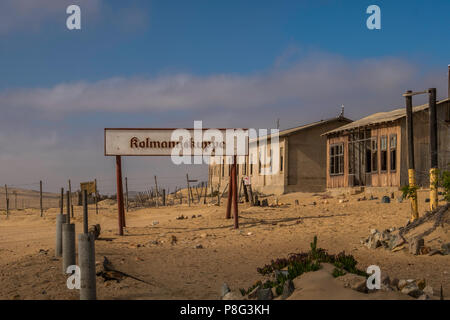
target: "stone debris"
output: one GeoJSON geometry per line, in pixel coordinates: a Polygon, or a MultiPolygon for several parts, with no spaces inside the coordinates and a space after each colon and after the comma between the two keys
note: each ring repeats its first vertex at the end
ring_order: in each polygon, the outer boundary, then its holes
{"type": "Polygon", "coordinates": [[[231,291],[227,293],[222,297],[222,300],[244,300],[244,298],[240,292],[231,291]]]}
{"type": "Polygon", "coordinates": [[[198,244],[194,247],[197,249],[203,249],[203,248],[202,244],[198,244]]]}
{"type": "Polygon", "coordinates": [[[272,300],[273,298],[273,294],[271,288],[265,288],[267,289],[261,288],[258,290],[257,291],[257,300],[272,300]]]}
{"type": "Polygon", "coordinates": [[[221,288],[221,296],[222,298],[228,293],[231,291],[228,285],[226,284],[228,283],[223,283],[222,287],[221,288]]]}
{"type": "Polygon", "coordinates": [[[422,238],[413,238],[409,243],[409,252],[414,255],[418,255],[419,254],[422,247],[424,247],[424,239],[422,238]]]}
{"type": "Polygon", "coordinates": [[[292,280],[289,279],[284,283],[283,290],[281,298],[284,299],[288,298],[294,291],[295,289],[295,287],[292,280]]]}
{"type": "Polygon", "coordinates": [[[100,224],[97,224],[89,226],[88,231],[88,233],[92,233],[94,235],[94,239],[96,240],[99,239],[101,229],[100,224]]]}
{"type": "Polygon", "coordinates": [[[181,214],[182,215],[177,216],[176,219],[177,220],[189,219],[188,218],[188,217],[181,214]]]}

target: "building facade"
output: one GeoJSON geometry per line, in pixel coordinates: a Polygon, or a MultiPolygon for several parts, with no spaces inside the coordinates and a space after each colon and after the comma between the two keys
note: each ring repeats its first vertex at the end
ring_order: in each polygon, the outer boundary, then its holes
{"type": "MultiPolygon", "coordinates": [[[[324,191],[326,187],[326,157],[327,151],[326,147],[327,139],[322,134],[351,122],[348,118],[341,116],[334,118],[320,121],[286,130],[280,131],[276,148],[272,145],[271,136],[267,137],[267,147],[260,146],[260,138],[249,143],[249,156],[239,158],[237,168],[238,182],[245,177],[250,183],[253,191],[268,195],[273,194],[277,195],[290,192],[315,192],[324,191]],[[269,161],[264,163],[259,160],[261,153],[267,153],[269,161]],[[279,161],[274,161],[275,155],[279,161]]],[[[231,165],[226,157],[215,157],[209,167],[209,185],[221,194],[228,186],[231,165]]]]}
{"type": "MultiPolygon", "coordinates": [[[[406,112],[405,107],[388,112],[377,113],[325,133],[327,139],[326,172],[327,188],[343,188],[359,186],[397,188],[408,184],[408,156],[406,126],[406,112]]],[[[430,157],[428,104],[413,107],[414,154],[417,184],[421,186],[429,186],[430,157]]],[[[449,170],[450,162],[450,99],[445,99],[436,103],[438,126],[438,165],[440,169],[449,170]]]]}

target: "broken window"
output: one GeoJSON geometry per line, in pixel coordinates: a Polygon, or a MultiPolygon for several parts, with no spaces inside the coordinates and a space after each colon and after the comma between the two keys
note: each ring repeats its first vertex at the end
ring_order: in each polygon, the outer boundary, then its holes
{"type": "Polygon", "coordinates": [[[392,134],[391,136],[390,134],[390,171],[394,171],[396,170],[397,154],[397,136],[396,134],[392,134]]]}
{"type": "Polygon", "coordinates": [[[381,171],[386,171],[387,169],[387,136],[381,136],[380,141],[380,153],[381,159],[380,157],[381,163],[381,171]]]}
{"type": "Polygon", "coordinates": [[[344,172],[344,154],[343,149],[344,143],[339,143],[341,144],[335,144],[330,146],[330,174],[332,175],[336,175],[343,174],[344,172]]]}
{"type": "Polygon", "coordinates": [[[378,144],[377,137],[373,137],[371,141],[372,147],[371,146],[372,152],[372,159],[371,157],[372,165],[372,172],[375,173],[378,171],[378,156],[377,158],[378,152],[378,144]]]}

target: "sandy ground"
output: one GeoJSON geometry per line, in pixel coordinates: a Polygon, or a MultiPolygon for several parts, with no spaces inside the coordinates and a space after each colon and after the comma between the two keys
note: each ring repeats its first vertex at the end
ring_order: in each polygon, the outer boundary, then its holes
{"type": "MultiPolygon", "coordinates": [[[[239,204],[240,231],[233,229],[233,219],[225,220],[226,199],[220,207],[213,205],[182,205],[134,210],[127,213],[127,227],[124,237],[117,236],[117,207],[107,201],[100,204],[99,215],[91,206],[89,224],[100,223],[102,230],[101,238],[96,243],[96,260],[101,262],[106,255],[119,270],[150,282],[148,284],[127,278],[118,283],[97,278],[97,293],[99,299],[220,299],[220,288],[225,281],[232,289],[246,288],[262,278],[255,270],[278,257],[285,257],[290,253],[307,251],[314,235],[318,235],[318,245],[332,253],[343,251],[353,254],[359,262],[359,268],[364,269],[370,265],[377,265],[392,278],[396,277],[400,279],[423,278],[437,291],[442,283],[444,293],[450,294],[450,256],[413,256],[405,252],[390,252],[381,248],[372,250],[360,245],[360,238],[368,236],[371,228],[382,230],[394,226],[404,226],[409,216],[409,203],[393,201],[385,205],[378,200],[356,201],[365,194],[347,196],[348,202],[340,203],[337,197],[324,200],[318,195],[295,193],[278,198],[281,207],[251,207],[247,204],[239,204]],[[184,221],[174,219],[181,214],[188,216],[184,221]],[[200,250],[194,247],[199,244],[203,245],[200,250]],[[172,244],[172,236],[178,240],[172,244]],[[196,219],[191,216],[201,214],[196,219]]],[[[58,212],[57,208],[46,210],[44,218],[40,218],[38,210],[12,211],[7,221],[4,212],[0,213],[0,299],[78,299],[79,293],[66,287],[66,277],[62,271],[62,260],[54,257],[55,237],[55,216],[58,212]]],[[[441,242],[450,242],[449,224],[440,227],[440,239],[430,239],[429,245],[439,249],[441,242]]],[[[75,207],[75,219],[77,234],[81,231],[81,207],[75,207]]],[[[422,213],[429,205],[425,202],[426,192],[419,192],[419,203],[422,213]]]]}

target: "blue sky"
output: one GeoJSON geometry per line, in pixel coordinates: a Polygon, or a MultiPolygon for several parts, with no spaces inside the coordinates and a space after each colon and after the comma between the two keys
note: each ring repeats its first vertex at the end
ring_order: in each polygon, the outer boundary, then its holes
{"type": "MultiPolygon", "coordinates": [[[[206,127],[271,127],[279,117],[282,128],[335,116],[341,104],[346,105],[346,114],[353,119],[403,105],[401,93],[408,89],[438,88],[438,97],[446,97],[446,69],[450,62],[449,23],[450,2],[446,0],[422,1],[365,1],[347,0],[299,1],[188,1],[38,0],[2,0],[0,8],[0,107],[4,113],[0,126],[0,174],[5,180],[0,183],[18,184],[47,179],[51,188],[57,188],[70,176],[83,180],[92,176],[108,179],[113,175],[113,162],[102,155],[103,127],[154,127],[192,126],[194,120],[203,120],[206,127]],[[66,7],[70,4],[79,4],[82,12],[82,31],[68,31],[65,25],[66,7]],[[373,3],[381,8],[381,30],[367,30],[366,25],[366,8],[373,3]]],[[[126,169],[131,177],[140,175],[144,167],[150,178],[155,172],[167,172],[173,179],[187,168],[177,171],[162,162],[152,165],[156,161],[130,158],[126,169]]],[[[204,176],[204,168],[192,168],[194,175],[204,176]]]]}

